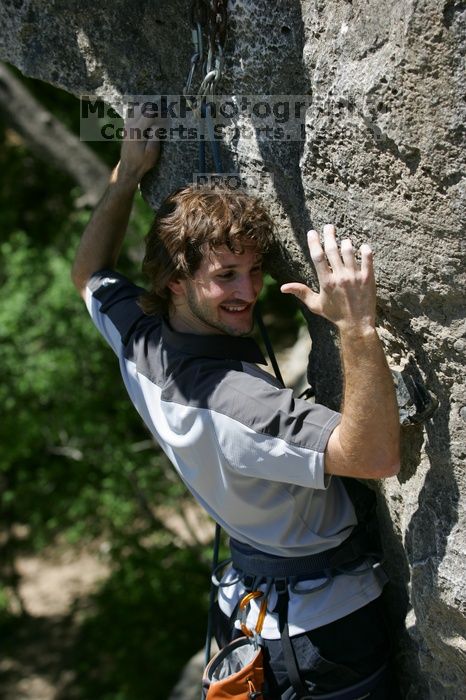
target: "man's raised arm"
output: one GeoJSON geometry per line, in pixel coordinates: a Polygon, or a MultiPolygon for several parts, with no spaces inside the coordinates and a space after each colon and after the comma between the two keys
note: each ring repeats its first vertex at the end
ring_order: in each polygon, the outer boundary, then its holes
{"type": "MultiPolygon", "coordinates": [[[[92,274],[101,269],[115,268],[126,232],[134,196],[139,183],[145,173],[156,165],[160,151],[160,143],[156,140],[125,140],[122,145],[120,162],[112,172],[108,186],[83,233],[74,261],[71,274],[73,283],[84,299],[87,282],[92,274]]],[[[144,130],[154,121],[141,116],[125,125],[144,130]]]]}
{"type": "Polygon", "coordinates": [[[308,233],[309,248],[316,270],[320,286],[318,295],[302,283],[288,283],[281,288],[284,293],[293,293],[313,312],[333,322],[339,331],[345,383],[341,422],[330,435],[325,454],[325,471],[330,474],[364,478],[380,478],[395,475],[399,469],[400,430],[398,409],[393,381],[375,326],[376,303],[375,282],[371,249],[366,243],[361,248],[361,266],[357,263],[350,238],[343,240],[339,252],[333,226],[324,226],[324,250],[316,230],[308,233]]]}

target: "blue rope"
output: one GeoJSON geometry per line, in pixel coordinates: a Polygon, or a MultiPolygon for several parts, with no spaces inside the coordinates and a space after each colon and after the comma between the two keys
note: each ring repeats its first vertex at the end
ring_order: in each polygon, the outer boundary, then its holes
{"type": "MultiPolygon", "coordinates": [[[[207,174],[206,159],[206,140],[209,144],[213,163],[216,173],[223,174],[220,146],[220,140],[215,138],[214,126],[211,111],[211,105],[203,101],[201,108],[201,118],[205,119],[205,123],[207,130],[207,138],[199,141],[198,156],[199,174],[207,174]]],[[[215,573],[218,567],[221,532],[220,524],[216,523],[215,535],[213,549],[211,582],[209,596],[209,602],[205,649],[205,667],[210,661],[213,630],[213,617],[216,595],[215,573]]],[[[277,379],[284,385],[278,364],[265,326],[258,308],[256,306],[255,316],[277,379]]],[[[201,687],[201,700],[204,700],[204,691],[201,687]]]]}
{"type": "MultiPolygon", "coordinates": [[[[205,650],[205,667],[209,663],[211,652],[211,643],[213,632],[213,611],[215,603],[216,587],[212,578],[211,582],[209,600],[208,617],[205,650]]],[[[221,533],[221,526],[216,522],[215,536],[214,541],[212,561],[212,577],[218,566],[219,558],[219,553],[221,533]]]]}
{"type": "Polygon", "coordinates": [[[219,139],[215,138],[215,133],[212,115],[212,105],[203,99],[201,107],[201,119],[203,119],[207,129],[207,139],[203,140],[199,140],[199,171],[202,175],[206,173],[206,153],[205,144],[206,140],[209,144],[213,163],[215,169],[215,173],[219,174],[223,173],[223,167],[221,157],[220,146],[219,139]]]}

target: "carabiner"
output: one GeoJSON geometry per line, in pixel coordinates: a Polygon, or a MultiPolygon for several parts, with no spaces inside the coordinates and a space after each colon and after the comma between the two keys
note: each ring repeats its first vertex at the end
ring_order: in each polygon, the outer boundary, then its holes
{"type": "Polygon", "coordinates": [[[244,595],[239,604],[239,609],[241,613],[239,620],[241,631],[247,636],[255,639],[255,643],[257,643],[261,633],[267,609],[267,598],[262,591],[255,590],[244,595]],[[260,608],[256,624],[255,630],[251,631],[246,625],[247,616],[249,611],[248,609],[252,600],[263,597],[260,608]]]}

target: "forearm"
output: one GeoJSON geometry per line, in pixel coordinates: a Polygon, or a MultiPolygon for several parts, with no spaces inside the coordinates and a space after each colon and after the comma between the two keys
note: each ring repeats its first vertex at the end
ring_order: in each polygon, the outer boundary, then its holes
{"type": "Polygon", "coordinates": [[[399,418],[393,379],[384,355],[383,349],[375,328],[368,328],[361,332],[345,332],[340,334],[342,359],[345,381],[341,423],[335,431],[331,438],[336,449],[330,450],[330,460],[337,455],[337,459],[327,465],[330,472],[369,478],[387,477],[396,474],[399,468],[399,443],[400,439],[399,418]]]}
{"type": "Polygon", "coordinates": [[[127,228],[135,192],[137,188],[137,179],[119,174],[118,165],[112,173],[109,184],[100,202],[97,206],[82,236],[75,258],[72,270],[72,280],[79,291],[83,292],[90,276],[99,269],[116,266],[118,258],[127,228]]]}
{"type": "Polygon", "coordinates": [[[308,232],[309,249],[318,275],[320,288],[318,294],[301,283],[289,283],[282,286],[282,291],[295,294],[309,309],[333,322],[339,330],[345,379],[344,400],[341,423],[330,435],[325,452],[325,471],[330,474],[367,478],[379,478],[396,474],[399,468],[399,420],[394,385],[375,327],[376,307],[376,294],[372,252],[366,243],[360,247],[361,263],[357,262],[351,240],[347,238],[342,241],[339,251],[333,225],[325,225],[324,230],[324,253],[316,230],[308,232]]]}

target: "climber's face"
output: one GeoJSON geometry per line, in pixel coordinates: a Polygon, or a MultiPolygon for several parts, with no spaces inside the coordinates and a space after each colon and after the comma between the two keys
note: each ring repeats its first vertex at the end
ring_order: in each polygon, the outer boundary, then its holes
{"type": "Polygon", "coordinates": [[[225,244],[203,259],[198,269],[191,278],[183,279],[170,283],[172,310],[170,320],[175,329],[183,332],[201,334],[216,334],[220,333],[238,336],[248,335],[252,330],[254,322],[253,317],[253,309],[263,285],[262,264],[262,254],[258,252],[255,246],[246,246],[242,253],[233,253],[225,244]]]}

